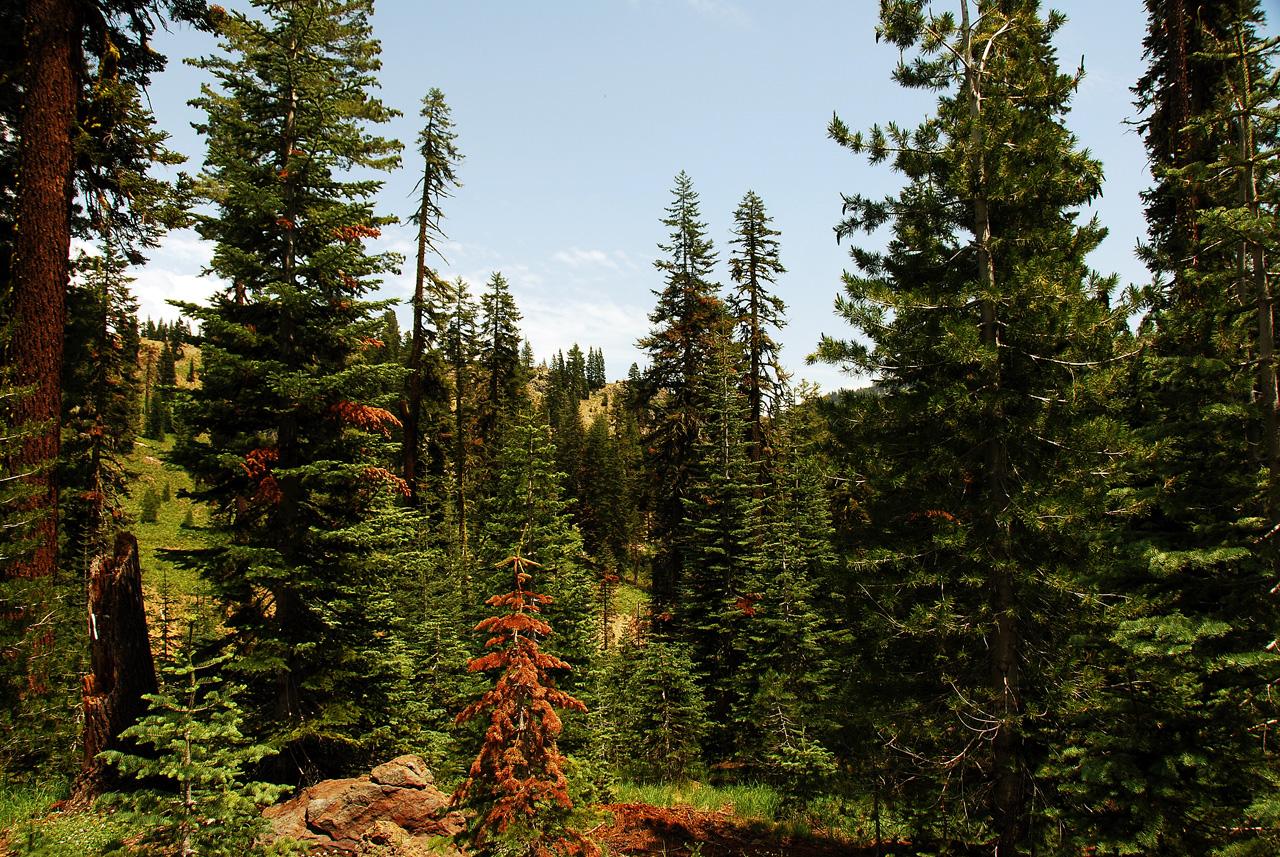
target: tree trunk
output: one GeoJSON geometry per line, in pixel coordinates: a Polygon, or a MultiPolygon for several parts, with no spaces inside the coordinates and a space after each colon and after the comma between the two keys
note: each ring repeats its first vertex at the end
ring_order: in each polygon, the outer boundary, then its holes
{"type": "Polygon", "coordinates": [[[27,0],[26,31],[25,104],[20,116],[18,216],[13,305],[19,328],[9,345],[17,385],[32,388],[14,407],[13,424],[33,427],[16,459],[8,463],[11,472],[23,474],[36,491],[27,506],[32,517],[40,519],[36,529],[39,540],[32,554],[15,560],[9,573],[20,578],[52,575],[57,569],[57,481],[52,465],[59,453],[62,360],[70,236],[69,203],[72,166],[72,135],[75,119],[75,89],[72,60],[77,31],[73,4],[67,0],[27,0]]]}
{"type": "Polygon", "coordinates": [[[424,175],[421,214],[419,227],[413,310],[413,326],[411,351],[409,363],[409,391],[403,440],[403,477],[410,488],[409,503],[412,508],[418,508],[420,477],[418,471],[421,443],[422,359],[425,346],[424,314],[425,310],[426,251],[429,243],[427,214],[430,202],[430,181],[424,175]]]}
{"type": "Polygon", "coordinates": [[[992,826],[997,838],[996,857],[1016,855],[1023,832],[1025,789],[1021,758],[1019,650],[1016,585],[1013,576],[1009,539],[999,518],[1009,502],[1009,470],[1003,434],[1004,416],[999,398],[1001,386],[999,320],[995,297],[996,281],[991,246],[990,213],[985,184],[986,170],[981,120],[981,69],[975,62],[967,1],[962,4],[962,27],[964,42],[965,89],[972,126],[970,144],[975,163],[974,216],[972,227],[977,253],[977,272],[980,285],[980,340],[989,351],[988,395],[992,401],[985,419],[987,436],[983,443],[990,535],[989,555],[992,565],[990,588],[994,625],[987,640],[993,713],[997,722],[992,742],[992,826]]]}
{"type": "Polygon", "coordinates": [[[106,749],[134,749],[120,739],[120,733],[147,713],[148,704],[142,695],[157,692],[158,686],[148,632],[142,588],[137,542],[131,533],[118,533],[113,556],[98,556],[91,564],[88,586],[88,625],[91,672],[83,678],[84,752],[81,771],[72,789],[72,804],[87,807],[94,798],[115,784],[115,772],[96,756],[106,749]]]}

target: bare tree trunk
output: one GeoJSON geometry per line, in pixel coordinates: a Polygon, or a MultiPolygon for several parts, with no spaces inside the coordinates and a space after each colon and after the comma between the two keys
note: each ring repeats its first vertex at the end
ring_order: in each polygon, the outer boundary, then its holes
{"type": "Polygon", "coordinates": [[[115,774],[97,755],[105,750],[122,748],[121,732],[147,713],[148,704],[142,695],[157,692],[158,686],[148,633],[136,538],[131,533],[118,533],[113,556],[98,556],[93,561],[90,569],[87,610],[91,672],[83,678],[84,752],[81,771],[72,789],[72,804],[86,807],[98,795],[112,786],[115,774]]]}
{"type": "Polygon", "coordinates": [[[20,118],[18,217],[13,304],[19,327],[9,346],[17,384],[33,388],[14,408],[14,424],[33,426],[16,460],[8,462],[12,472],[24,474],[35,490],[28,509],[39,521],[36,531],[40,539],[32,555],[14,561],[10,574],[31,578],[52,575],[57,569],[57,524],[58,486],[52,466],[59,451],[62,364],[70,235],[69,204],[72,164],[72,135],[75,119],[75,87],[72,60],[77,31],[74,5],[68,0],[26,0],[25,102],[20,118]]]}

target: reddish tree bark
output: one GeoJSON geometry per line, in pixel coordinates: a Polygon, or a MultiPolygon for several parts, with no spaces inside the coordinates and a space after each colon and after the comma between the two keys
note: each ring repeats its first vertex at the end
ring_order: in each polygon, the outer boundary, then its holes
{"type": "Polygon", "coordinates": [[[157,693],[158,686],[148,632],[136,538],[131,533],[118,533],[113,556],[97,556],[91,563],[87,606],[91,672],[83,678],[84,755],[80,774],[73,789],[73,803],[86,805],[112,784],[113,770],[96,756],[107,749],[122,749],[119,734],[146,714],[149,705],[142,695],[157,693]]]}
{"type": "Polygon", "coordinates": [[[69,199],[72,165],[72,136],[75,120],[75,90],[72,58],[78,31],[74,6],[70,0],[26,0],[26,35],[25,100],[19,121],[20,147],[13,308],[19,327],[9,346],[17,384],[32,389],[14,408],[14,424],[36,427],[28,436],[10,470],[24,474],[35,490],[28,509],[38,519],[39,542],[33,554],[13,562],[10,574],[34,578],[54,573],[57,563],[57,481],[52,465],[58,456],[63,343],[70,236],[69,199]]]}

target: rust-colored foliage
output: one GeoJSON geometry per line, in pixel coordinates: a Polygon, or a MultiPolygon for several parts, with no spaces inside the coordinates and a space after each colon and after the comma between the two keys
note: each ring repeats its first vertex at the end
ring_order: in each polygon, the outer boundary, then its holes
{"type": "Polygon", "coordinates": [[[376,228],[359,225],[351,226],[339,227],[332,230],[334,237],[345,243],[359,242],[363,239],[380,237],[380,230],[376,228]]]}
{"type": "Polygon", "coordinates": [[[410,492],[407,482],[384,468],[371,466],[365,468],[363,472],[365,477],[375,482],[384,482],[388,484],[390,489],[401,496],[408,497],[410,492]]]}
{"type": "Polygon", "coordinates": [[[329,407],[325,412],[325,416],[364,431],[381,433],[384,437],[389,437],[389,426],[401,427],[400,420],[387,410],[343,400],[329,407]]]}
{"type": "Polygon", "coordinates": [[[547,815],[562,817],[572,806],[563,767],[564,759],[555,742],[563,726],[556,708],[585,712],[585,704],[555,687],[549,670],[569,670],[567,662],[539,650],[537,638],[551,634],[551,628],[536,614],[551,598],[526,588],[531,576],[526,569],[539,565],[516,554],[498,565],[511,565],[514,581],[513,591],[492,597],[485,602],[507,612],[483,620],[476,629],[494,634],[485,644],[491,651],[468,662],[469,672],[500,670],[494,687],[458,715],[456,722],[462,725],[488,710],[489,724],[482,749],[453,797],[457,805],[470,798],[483,812],[472,833],[472,845],[481,850],[492,834],[502,835],[515,825],[535,831],[536,836],[527,842],[529,855],[599,855],[599,849],[592,842],[555,821],[546,824],[547,815]],[[476,785],[486,790],[477,794],[476,785]]]}

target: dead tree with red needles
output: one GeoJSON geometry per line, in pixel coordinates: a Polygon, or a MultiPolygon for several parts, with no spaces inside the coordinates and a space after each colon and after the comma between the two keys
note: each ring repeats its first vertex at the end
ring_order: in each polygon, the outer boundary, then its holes
{"type": "Polygon", "coordinates": [[[486,603],[507,612],[483,620],[475,630],[493,633],[485,647],[494,650],[468,662],[468,671],[499,671],[494,687],[456,717],[459,725],[489,711],[489,724],[482,747],[465,780],[453,796],[454,804],[468,804],[477,810],[478,820],[469,834],[474,853],[488,853],[494,836],[524,844],[529,857],[549,857],[553,855],[599,855],[597,846],[565,825],[572,807],[563,757],[555,743],[563,725],[555,709],[586,712],[584,703],[556,688],[550,671],[571,669],[565,661],[540,651],[537,640],[549,636],[552,628],[536,614],[552,598],[525,588],[531,578],[527,569],[540,567],[516,553],[498,565],[512,567],[514,590],[489,598],[486,603]]]}

